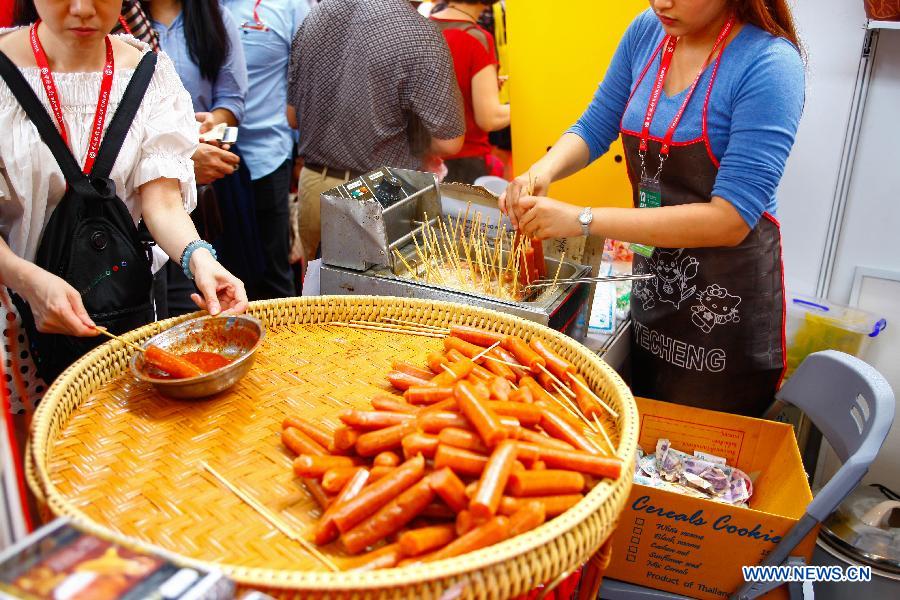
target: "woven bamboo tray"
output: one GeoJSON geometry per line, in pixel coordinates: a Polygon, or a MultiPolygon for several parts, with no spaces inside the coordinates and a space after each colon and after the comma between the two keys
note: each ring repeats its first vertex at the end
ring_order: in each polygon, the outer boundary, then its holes
{"type": "MultiPolygon", "coordinates": [[[[639,417],[632,396],[617,374],[594,354],[566,336],[542,326],[493,311],[451,303],[384,297],[341,296],[296,298],[252,303],[248,313],[262,320],[268,331],[251,372],[232,389],[208,400],[190,402],[164,399],[129,373],[127,363],[131,350],[118,341],[107,342],[75,363],[52,384],[36,412],[26,470],[31,487],[51,514],[71,517],[88,530],[143,549],[161,548],[179,555],[186,565],[219,568],[243,585],[295,598],[437,598],[453,589],[452,598],[504,598],[517,596],[575,569],[595,553],[611,533],[630,490],[639,417]],[[291,458],[279,442],[280,421],[292,413],[336,424],[336,414],[349,407],[367,407],[370,398],[389,389],[385,376],[393,359],[422,363],[427,352],[442,347],[440,339],[335,326],[330,322],[356,320],[376,321],[388,317],[432,325],[467,324],[530,338],[537,334],[580,370],[594,391],[619,413],[619,418],[604,423],[626,465],[618,481],[603,480],[578,505],[534,531],[469,555],[421,566],[368,572],[328,572],[291,539],[282,535],[199,466],[205,461],[297,529],[303,530],[318,516],[318,509],[291,472],[291,458]]],[[[138,343],[191,316],[150,324],[124,336],[138,343]]],[[[322,549],[340,566],[350,563],[336,545],[322,549]]]]}

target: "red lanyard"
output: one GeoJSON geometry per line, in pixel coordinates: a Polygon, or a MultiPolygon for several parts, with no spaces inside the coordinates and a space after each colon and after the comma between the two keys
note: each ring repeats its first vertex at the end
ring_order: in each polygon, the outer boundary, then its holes
{"type": "MultiPolygon", "coordinates": [[[[88,151],[83,170],[84,174],[89,174],[95,161],[100,146],[106,114],[108,107],[114,71],[114,64],[113,51],[108,35],[105,39],[106,51],[106,60],[103,72],[97,106],[90,138],[88,151]]],[[[37,29],[41,20],[37,20],[30,30],[30,40],[35,59],[40,71],[41,80],[54,116],[57,122],[62,140],[68,145],[67,133],[62,113],[58,92],[45,52],[37,35],[37,29]]]]}
{"type": "MultiPolygon", "coordinates": [[[[667,36],[664,41],[664,45],[658,74],[650,95],[641,133],[639,151],[647,152],[649,136],[649,130],[658,105],[666,77],[668,73],[678,38],[667,36]]],[[[676,129],[700,80],[705,68],[699,70],[690,87],[679,109],[673,119],[665,135],[660,151],[661,156],[667,156],[676,129]]],[[[715,55],[729,34],[734,24],[733,16],[724,25],[712,49],[707,62],[715,55]]]]}
{"type": "Polygon", "coordinates": [[[129,35],[133,35],[129,25],[128,24],[126,19],[121,15],[118,17],[118,21],[121,26],[125,32],[125,33],[129,35]]]}

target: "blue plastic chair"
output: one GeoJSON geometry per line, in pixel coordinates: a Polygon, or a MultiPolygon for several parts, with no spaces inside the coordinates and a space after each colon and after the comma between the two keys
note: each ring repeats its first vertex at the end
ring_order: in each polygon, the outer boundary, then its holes
{"type": "MultiPolygon", "coordinates": [[[[830,350],[810,354],[776,395],[776,401],[766,414],[766,418],[774,418],[789,404],[803,411],[828,441],[843,465],[813,499],[803,516],[761,564],[766,566],[805,564],[802,558],[789,556],[794,548],[820,523],[827,518],[859,484],[881,448],[893,422],[895,407],[894,393],[885,379],[870,365],[845,353],[830,350]]],[[[606,600],[683,600],[683,596],[605,578],[600,591],[600,598],[606,600]]],[[[731,600],[748,600],[759,597],[782,584],[777,582],[761,583],[748,582],[731,595],[731,600]]],[[[802,583],[789,584],[791,600],[802,597],[802,583]]]]}

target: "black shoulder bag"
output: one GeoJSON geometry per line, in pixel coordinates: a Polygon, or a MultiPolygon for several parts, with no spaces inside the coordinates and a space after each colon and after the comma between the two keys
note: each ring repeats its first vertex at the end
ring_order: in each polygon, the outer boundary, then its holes
{"type": "MultiPolygon", "coordinates": [[[[16,66],[0,51],[0,73],[57,161],[68,185],[66,192],[55,209],[42,233],[34,264],[64,279],[80,293],[85,307],[94,322],[119,334],[153,321],[150,249],[152,241],[137,229],[124,203],[117,195],[114,182],[108,177],[155,70],[156,54],[148,51],[142,58],[106,131],[90,175],[84,174],[43,106],[16,66]]],[[[38,332],[30,306],[18,294],[11,294],[13,301],[21,315],[28,335],[30,347],[39,375],[49,383],[79,357],[106,339],[99,336],[84,338],[38,332]]]]}

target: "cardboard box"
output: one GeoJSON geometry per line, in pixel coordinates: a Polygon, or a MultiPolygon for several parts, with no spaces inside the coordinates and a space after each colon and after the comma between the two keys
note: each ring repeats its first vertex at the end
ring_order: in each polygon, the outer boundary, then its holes
{"type": "MultiPolygon", "coordinates": [[[[669,438],[673,448],[690,453],[701,450],[726,458],[729,465],[738,467],[755,479],[750,508],[741,508],[635,484],[613,536],[612,560],[606,575],[610,578],[700,599],[726,598],[744,583],[741,566],[759,564],[803,514],[812,497],[792,429],[789,425],[644,399],[636,398],[641,421],[639,443],[646,452],[654,452],[658,438],[669,438]]],[[[815,529],[792,554],[810,559],[817,533],[815,529]]],[[[783,587],[765,597],[788,598],[783,587]]]]}

